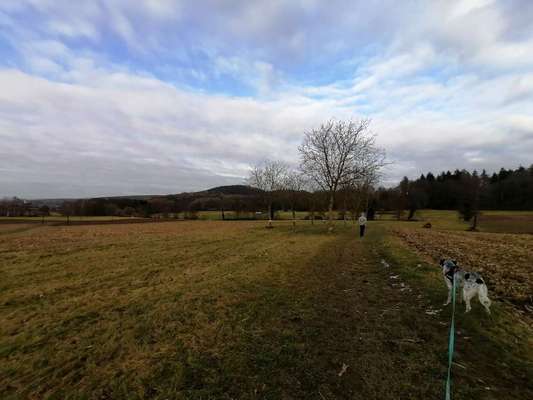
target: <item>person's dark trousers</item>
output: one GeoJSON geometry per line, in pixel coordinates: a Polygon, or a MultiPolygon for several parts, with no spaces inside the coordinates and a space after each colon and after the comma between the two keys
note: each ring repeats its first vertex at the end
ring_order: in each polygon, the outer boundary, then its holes
{"type": "Polygon", "coordinates": [[[363,237],[365,233],[365,230],[366,226],[364,225],[360,225],[360,237],[363,237]]]}

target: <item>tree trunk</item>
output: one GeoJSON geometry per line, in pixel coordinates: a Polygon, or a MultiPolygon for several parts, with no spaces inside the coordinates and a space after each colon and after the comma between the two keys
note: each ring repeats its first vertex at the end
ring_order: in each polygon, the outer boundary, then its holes
{"type": "Polygon", "coordinates": [[[355,214],[354,213],[353,220],[355,226],[357,223],[358,216],[359,216],[361,211],[361,207],[362,199],[361,200],[362,195],[360,193],[356,195],[355,208],[354,210],[355,214]]]}
{"type": "MultiPolygon", "coordinates": [[[[311,216],[310,214],[311,220],[311,224],[314,225],[315,213],[315,202],[314,197],[311,197],[311,216]]],[[[311,195],[314,196],[314,194],[311,195]]]]}
{"type": "Polygon", "coordinates": [[[293,230],[295,230],[296,224],[296,216],[294,207],[294,203],[292,206],[292,212],[293,226],[293,230]]]}
{"type": "Polygon", "coordinates": [[[330,231],[333,230],[333,215],[334,197],[334,192],[331,192],[330,195],[328,211],[329,229],[330,231]]]}
{"type": "Polygon", "coordinates": [[[365,186],[365,212],[368,212],[369,198],[369,190],[368,186],[365,186]]]}
{"type": "Polygon", "coordinates": [[[477,226],[478,218],[477,212],[474,216],[473,221],[472,230],[477,230],[477,226]]]}
{"type": "Polygon", "coordinates": [[[343,222],[346,227],[347,222],[346,219],[347,209],[346,192],[344,196],[343,213],[343,222]]]}

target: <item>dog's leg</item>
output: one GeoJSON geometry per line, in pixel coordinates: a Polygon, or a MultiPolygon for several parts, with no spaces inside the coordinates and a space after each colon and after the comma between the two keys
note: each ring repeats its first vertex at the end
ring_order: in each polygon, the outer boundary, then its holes
{"type": "Polygon", "coordinates": [[[466,286],[464,287],[463,288],[463,296],[466,304],[466,308],[465,312],[467,313],[471,311],[471,299],[475,296],[476,292],[476,290],[472,288],[467,288],[466,286]]]}
{"type": "Polygon", "coordinates": [[[444,279],[447,285],[448,289],[448,295],[446,303],[443,305],[446,306],[451,303],[452,292],[453,286],[451,282],[445,276],[444,279]]]}
{"type": "Polygon", "coordinates": [[[479,286],[478,293],[478,298],[480,302],[483,306],[488,314],[490,314],[490,311],[491,301],[488,296],[488,290],[486,285],[484,284],[483,284],[479,286]]]}

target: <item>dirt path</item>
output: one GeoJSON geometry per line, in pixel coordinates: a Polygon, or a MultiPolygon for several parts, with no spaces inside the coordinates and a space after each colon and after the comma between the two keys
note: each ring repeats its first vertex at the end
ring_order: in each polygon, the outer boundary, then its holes
{"type": "Polygon", "coordinates": [[[442,378],[445,372],[444,360],[446,344],[446,327],[425,313],[426,305],[414,290],[406,285],[396,273],[382,263],[380,257],[351,235],[337,241],[329,256],[314,264],[305,284],[312,295],[317,318],[304,323],[301,330],[302,336],[307,337],[306,356],[300,371],[296,371],[302,390],[291,393],[295,398],[308,398],[313,395],[317,398],[334,399],[395,399],[404,398],[421,399],[442,398],[442,378]],[[311,337],[308,332],[316,332],[311,337]]]}

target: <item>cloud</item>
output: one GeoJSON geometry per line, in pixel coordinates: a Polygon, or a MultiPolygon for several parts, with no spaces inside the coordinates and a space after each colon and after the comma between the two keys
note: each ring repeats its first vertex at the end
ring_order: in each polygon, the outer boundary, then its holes
{"type": "Polygon", "coordinates": [[[371,117],[373,130],[394,163],[384,180],[390,184],[407,175],[412,177],[431,170],[470,168],[494,170],[533,162],[533,121],[529,115],[533,105],[533,7],[527,2],[464,1],[420,3],[329,1],[237,1],[233,2],[127,1],[6,0],[0,3],[0,186],[0,196],[16,194],[29,197],[161,193],[200,189],[217,184],[242,182],[251,164],[266,158],[279,158],[294,164],[298,161],[297,147],[305,131],[332,117],[345,118],[371,117]]]}
{"type": "MultiPolygon", "coordinates": [[[[98,195],[111,194],[116,190],[133,194],[138,188],[138,174],[141,170],[148,188],[165,187],[162,192],[201,189],[218,176],[221,182],[241,182],[251,164],[263,158],[274,157],[293,161],[296,156],[295,144],[300,140],[301,129],[319,121],[319,116],[306,120],[320,105],[293,99],[264,102],[244,98],[217,96],[182,91],[156,79],[127,74],[92,71],[76,84],[54,82],[12,70],[0,71],[0,85],[6,89],[0,96],[1,134],[3,145],[0,151],[2,176],[4,181],[50,182],[57,186],[61,180],[68,184],[99,184],[98,195]]],[[[32,188],[28,186],[24,192],[32,196],[32,188]]]]}

